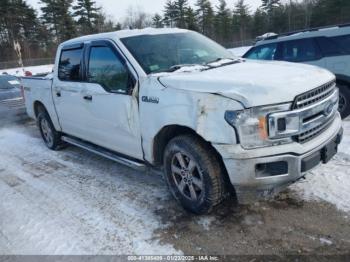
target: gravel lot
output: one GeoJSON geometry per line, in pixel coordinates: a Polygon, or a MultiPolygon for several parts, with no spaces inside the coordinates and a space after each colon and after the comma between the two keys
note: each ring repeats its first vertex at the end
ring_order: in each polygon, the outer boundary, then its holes
{"type": "Polygon", "coordinates": [[[242,254],[246,255],[271,254],[283,255],[290,254],[344,254],[350,251],[350,206],[349,201],[350,161],[350,121],[345,122],[345,141],[337,157],[327,166],[322,166],[313,171],[307,179],[293,186],[271,201],[263,201],[250,206],[236,206],[231,202],[227,202],[210,216],[196,216],[186,213],[173,201],[161,177],[151,172],[142,173],[122,166],[74,147],[70,147],[58,152],[49,151],[42,142],[34,122],[21,120],[20,122],[0,122],[0,254],[206,254],[215,255],[242,254]]]}

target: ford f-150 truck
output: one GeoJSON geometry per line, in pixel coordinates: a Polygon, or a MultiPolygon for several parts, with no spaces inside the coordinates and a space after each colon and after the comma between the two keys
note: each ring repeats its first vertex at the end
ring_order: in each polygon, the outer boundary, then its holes
{"type": "Polygon", "coordinates": [[[327,163],[336,153],[342,138],[341,118],[337,110],[339,97],[334,74],[318,67],[281,62],[256,61],[236,58],[220,45],[197,33],[179,29],[145,29],[141,30],[127,30],[81,37],[62,43],[57,50],[54,73],[42,78],[24,78],[23,82],[27,113],[36,119],[43,139],[48,148],[55,150],[68,143],[88,150],[129,166],[141,169],[151,167],[163,171],[165,179],[173,195],[186,209],[199,214],[208,213],[228,196],[234,196],[241,204],[270,196],[303,177],[307,172],[321,163],[327,163]]]}

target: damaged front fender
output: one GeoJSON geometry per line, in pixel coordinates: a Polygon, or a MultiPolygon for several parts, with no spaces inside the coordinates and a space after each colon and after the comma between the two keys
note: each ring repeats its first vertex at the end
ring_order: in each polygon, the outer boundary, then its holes
{"type": "Polygon", "coordinates": [[[146,99],[140,100],[140,111],[142,141],[145,154],[145,159],[150,162],[153,162],[153,147],[154,139],[163,127],[175,125],[190,128],[200,136],[207,141],[214,144],[237,144],[235,130],[226,122],[224,117],[227,110],[243,110],[242,104],[234,100],[215,94],[205,93],[201,93],[170,88],[165,88],[156,80],[153,82],[151,81],[143,82],[149,86],[140,89],[140,97],[152,97],[152,99],[146,99]],[[156,97],[158,103],[152,103],[156,97]]]}

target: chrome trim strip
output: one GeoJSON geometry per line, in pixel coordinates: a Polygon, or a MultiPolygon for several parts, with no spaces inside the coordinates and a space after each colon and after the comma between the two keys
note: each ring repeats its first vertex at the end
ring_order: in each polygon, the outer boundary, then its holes
{"type": "Polygon", "coordinates": [[[321,86],[317,88],[302,94],[296,97],[293,104],[292,110],[302,109],[303,108],[311,105],[314,104],[324,98],[328,97],[336,87],[336,85],[335,81],[332,81],[328,83],[321,86]],[[315,100],[312,104],[308,104],[313,100],[315,100]],[[323,97],[320,99],[318,98],[323,97]]]}
{"type": "Polygon", "coordinates": [[[332,92],[334,87],[335,89],[336,85],[335,83],[334,83],[331,88],[326,89],[325,91],[321,93],[311,97],[304,100],[297,101],[297,106],[302,105],[300,104],[304,104],[316,99],[316,100],[321,97],[330,95],[332,92]]]}

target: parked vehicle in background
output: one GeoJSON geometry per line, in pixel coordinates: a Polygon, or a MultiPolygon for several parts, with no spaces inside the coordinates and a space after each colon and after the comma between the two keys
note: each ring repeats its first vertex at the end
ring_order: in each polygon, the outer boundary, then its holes
{"type": "Polygon", "coordinates": [[[257,42],[255,46],[242,56],[247,59],[270,60],[285,61],[303,63],[319,66],[327,69],[334,73],[337,79],[337,85],[340,90],[339,110],[341,114],[342,118],[349,116],[350,112],[350,24],[321,28],[312,29],[279,35],[275,35],[267,37],[262,40],[257,42]]]}
{"type": "Polygon", "coordinates": [[[0,74],[0,127],[5,124],[9,122],[19,121],[26,118],[24,101],[23,100],[23,91],[21,87],[20,81],[17,77],[5,74],[0,74]]]}
{"type": "Polygon", "coordinates": [[[21,98],[20,80],[17,77],[5,74],[1,74],[0,77],[0,101],[6,100],[10,99],[21,98]]]}
{"type": "Polygon", "coordinates": [[[23,78],[27,111],[30,117],[36,119],[44,141],[49,149],[57,150],[64,142],[75,145],[129,166],[141,169],[150,166],[162,170],[173,196],[187,209],[196,213],[208,213],[230,194],[235,195],[240,203],[252,202],[275,193],[301,178],[310,170],[321,163],[326,163],[332,159],[342,138],[342,123],[337,109],[339,97],[334,75],[326,70],[309,66],[289,63],[271,63],[238,59],[220,45],[197,33],[179,29],[144,29],[140,30],[127,30],[78,38],[62,43],[58,48],[54,73],[43,78],[23,78]]]}

